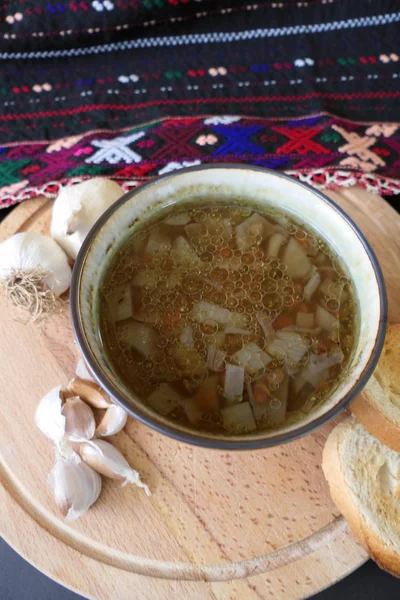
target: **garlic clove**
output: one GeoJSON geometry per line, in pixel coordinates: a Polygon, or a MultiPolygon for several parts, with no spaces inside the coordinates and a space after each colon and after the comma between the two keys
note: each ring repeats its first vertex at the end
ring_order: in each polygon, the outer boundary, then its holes
{"type": "Polygon", "coordinates": [[[116,405],[111,405],[106,411],[103,417],[96,430],[96,435],[105,437],[117,434],[125,427],[127,420],[128,415],[126,411],[121,407],[116,405]]]}
{"type": "Polygon", "coordinates": [[[113,479],[122,480],[123,487],[129,483],[139,486],[144,489],[149,497],[151,493],[147,485],[142,482],[139,474],[136,470],[132,469],[121,453],[113,446],[109,443],[103,440],[94,440],[96,441],[85,442],[81,444],[80,451],[80,455],[85,462],[99,473],[105,476],[113,479]]]}
{"type": "Polygon", "coordinates": [[[63,404],[70,398],[74,397],[74,393],[69,390],[68,387],[63,385],[60,390],[60,397],[62,401],[63,404]]]}
{"type": "Polygon", "coordinates": [[[62,386],[57,386],[48,392],[40,401],[36,409],[35,416],[35,422],[37,427],[41,430],[43,434],[57,444],[61,442],[65,432],[65,417],[62,413],[62,399],[60,394],[62,386]]]}
{"type": "Polygon", "coordinates": [[[94,383],[96,383],[95,379],[93,377],[86,366],[85,362],[81,359],[78,363],[76,369],[76,376],[80,379],[90,381],[94,383]]]}
{"type": "Polygon", "coordinates": [[[68,389],[87,403],[93,407],[98,408],[108,408],[112,404],[109,397],[96,383],[81,379],[78,377],[71,380],[68,385],[68,389]]]}
{"type": "Polygon", "coordinates": [[[52,212],[51,235],[70,257],[75,259],[85,238],[96,221],[115,201],[123,195],[124,191],[118,184],[105,178],[93,178],[80,184],[63,188],[54,203],[52,212]]]}
{"type": "Polygon", "coordinates": [[[94,415],[90,407],[82,400],[78,397],[72,397],[67,400],[62,409],[62,413],[65,418],[65,434],[68,439],[72,441],[76,441],[89,440],[94,436],[96,427],[94,415]]]}
{"type": "Polygon", "coordinates": [[[102,484],[100,475],[92,469],[80,459],[79,455],[71,451],[66,458],[58,454],[56,463],[49,475],[49,482],[53,489],[54,498],[66,521],[71,521],[77,518],[87,511],[90,507],[98,498],[100,494],[102,484]]]}

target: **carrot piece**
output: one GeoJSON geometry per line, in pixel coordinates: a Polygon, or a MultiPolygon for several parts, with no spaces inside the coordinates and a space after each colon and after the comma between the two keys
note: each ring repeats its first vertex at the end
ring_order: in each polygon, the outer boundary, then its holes
{"type": "Polygon", "coordinates": [[[297,312],[302,312],[307,313],[309,312],[309,308],[307,304],[303,303],[298,303],[300,304],[296,305],[297,312]]]}
{"type": "Polygon", "coordinates": [[[329,388],[330,384],[329,382],[324,382],[320,384],[316,387],[317,391],[325,391],[329,388]]]}
{"type": "Polygon", "coordinates": [[[281,329],[283,328],[294,324],[294,321],[293,316],[287,313],[281,313],[276,319],[273,324],[274,329],[281,329]]]}

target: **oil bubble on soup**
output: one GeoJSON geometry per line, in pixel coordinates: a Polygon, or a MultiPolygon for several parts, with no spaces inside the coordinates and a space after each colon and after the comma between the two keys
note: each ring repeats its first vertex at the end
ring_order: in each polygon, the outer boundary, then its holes
{"type": "Polygon", "coordinates": [[[117,250],[106,269],[100,295],[100,337],[114,369],[129,389],[156,412],[191,429],[226,435],[250,433],[259,430],[274,430],[299,421],[323,402],[338,384],[351,355],[356,324],[356,305],[351,282],[324,239],[287,215],[238,204],[226,205],[200,201],[194,205],[162,210],[150,221],[141,225],[117,250]]]}

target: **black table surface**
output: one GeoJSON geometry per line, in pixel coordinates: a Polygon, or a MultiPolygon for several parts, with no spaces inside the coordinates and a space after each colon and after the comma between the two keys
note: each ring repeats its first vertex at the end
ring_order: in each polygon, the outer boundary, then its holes
{"type": "MultiPolygon", "coordinates": [[[[0,539],[0,600],[78,600],[82,597],[57,584],[33,567],[7,545],[5,541],[0,539]]],[[[379,569],[372,561],[368,562],[353,573],[331,587],[312,597],[317,600],[400,600],[400,581],[379,569]]],[[[133,590],[129,595],[117,600],[141,600],[133,590]]],[[[11,209],[3,209],[0,213],[0,221],[9,213],[11,209]]],[[[190,598],[175,598],[172,600],[190,600],[190,598]]],[[[286,599],[290,600],[290,596],[286,599]]]]}

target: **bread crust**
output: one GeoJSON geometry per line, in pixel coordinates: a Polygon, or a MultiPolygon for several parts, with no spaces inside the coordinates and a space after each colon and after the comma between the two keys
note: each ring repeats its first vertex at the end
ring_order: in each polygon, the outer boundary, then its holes
{"type": "Polygon", "coordinates": [[[354,420],[349,420],[335,427],[328,438],[323,451],[323,471],[328,482],[332,498],[339,511],[343,514],[352,531],[371,557],[380,567],[396,577],[400,577],[400,554],[388,549],[381,538],[373,531],[368,526],[356,501],[346,482],[345,470],[341,463],[339,447],[347,435],[351,435],[354,424],[354,420]]]}
{"type": "Polygon", "coordinates": [[[367,393],[364,392],[356,397],[350,406],[350,410],[369,433],[394,451],[400,452],[400,433],[399,428],[382,413],[377,406],[371,403],[367,393]]]}

